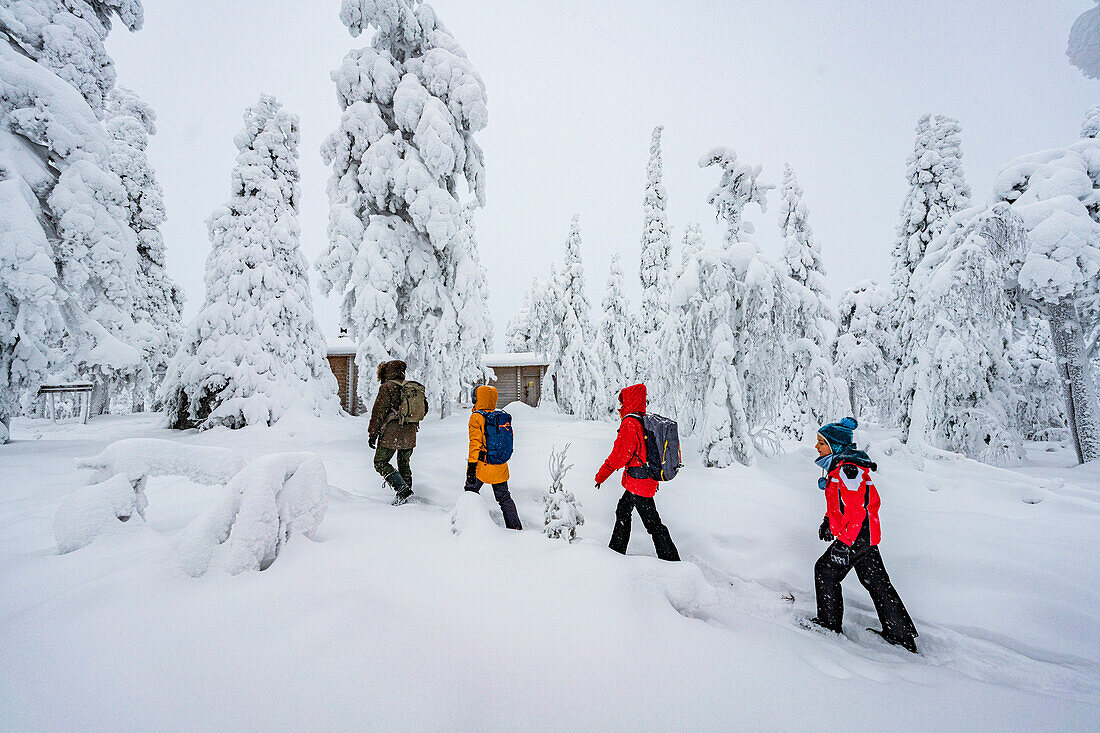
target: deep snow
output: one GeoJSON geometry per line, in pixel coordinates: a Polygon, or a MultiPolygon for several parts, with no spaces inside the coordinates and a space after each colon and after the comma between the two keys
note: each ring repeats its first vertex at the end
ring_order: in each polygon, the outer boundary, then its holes
{"type": "Polygon", "coordinates": [[[160,415],[98,418],[87,425],[18,419],[0,457],[0,728],[6,730],[366,729],[611,730],[1088,730],[1100,726],[1100,569],[1095,561],[1100,533],[1100,466],[1074,467],[1066,447],[1030,443],[1027,467],[1007,471],[962,459],[924,462],[922,471],[884,430],[863,435],[880,466],[884,560],[921,633],[919,658],[887,646],[863,629],[876,624],[868,598],[853,576],[846,580],[845,637],[832,637],[801,629],[796,622],[812,612],[812,566],[825,547],[815,536],[824,508],[809,443],[749,468],[703,469],[686,440],[687,468],[657,494],[657,504],[686,562],[660,563],[637,518],[628,558],[607,550],[619,477],[595,491],[590,480],[614,439],[613,423],[582,422],[512,404],[517,440],[510,485],[526,530],[507,532],[487,488],[481,501],[463,495],[467,413],[425,423],[413,461],[418,503],[395,508],[371,465],[363,418],[286,417],[274,426],[175,433],[159,428],[160,415]],[[137,437],[232,448],[250,459],[273,452],[312,451],[323,459],[329,482],[328,511],[313,540],[294,535],[268,570],[231,576],[220,568],[193,579],[180,570],[177,554],[181,530],[223,498],[225,490],[179,477],[148,479],[146,518],[119,523],[80,550],[59,555],[52,533],[55,510],[91,475],[74,460],[96,455],[114,440],[137,437]],[[540,532],[550,446],[572,442],[565,485],[581,501],[586,521],[575,544],[547,539],[540,532]]]}

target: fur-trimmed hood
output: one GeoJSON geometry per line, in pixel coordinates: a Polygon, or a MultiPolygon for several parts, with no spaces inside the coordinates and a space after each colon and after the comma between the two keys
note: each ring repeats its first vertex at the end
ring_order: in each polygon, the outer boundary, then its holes
{"type": "Polygon", "coordinates": [[[399,360],[393,360],[380,363],[377,369],[378,382],[384,382],[392,380],[404,380],[406,372],[407,366],[406,362],[399,360]]]}

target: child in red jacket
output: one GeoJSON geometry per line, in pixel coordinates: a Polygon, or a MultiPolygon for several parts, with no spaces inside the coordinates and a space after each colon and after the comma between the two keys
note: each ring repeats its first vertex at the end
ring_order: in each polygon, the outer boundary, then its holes
{"type": "Polygon", "coordinates": [[[881,534],[878,514],[880,497],[870,475],[877,467],[864,451],[857,449],[853,441],[853,432],[857,425],[855,418],[847,417],[838,422],[825,425],[819,430],[816,448],[820,457],[815,461],[827,474],[819,480],[819,486],[826,494],[827,512],[819,529],[819,539],[833,542],[815,564],[815,581],[818,612],[814,623],[837,633],[841,632],[843,613],[841,582],[852,568],[870,595],[882,624],[881,637],[916,654],[915,638],[917,631],[886,571],[878,547],[881,534]]]}
{"type": "Polygon", "coordinates": [[[620,554],[626,553],[630,533],[632,512],[636,508],[647,531],[651,535],[658,559],[679,562],[679,555],[667,528],[662,522],[655,506],[654,497],[659,483],[654,479],[645,477],[644,472],[638,469],[646,465],[646,449],[641,420],[631,415],[643,415],[647,410],[646,387],[643,383],[624,388],[619,394],[619,411],[622,421],[612,451],[595,476],[596,489],[616,470],[625,468],[622,483],[625,490],[616,507],[616,520],[609,547],[620,554]]]}

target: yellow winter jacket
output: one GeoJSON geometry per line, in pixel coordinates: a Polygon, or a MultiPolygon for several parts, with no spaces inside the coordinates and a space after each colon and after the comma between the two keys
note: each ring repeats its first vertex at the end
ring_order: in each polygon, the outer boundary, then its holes
{"type": "Polygon", "coordinates": [[[483,453],[486,449],[485,430],[485,418],[477,410],[489,412],[496,409],[498,398],[497,389],[491,386],[479,386],[475,392],[475,404],[469,422],[469,447],[468,462],[477,462],[475,475],[480,481],[490,484],[497,484],[508,480],[509,474],[507,463],[496,465],[491,465],[482,461],[483,453]]]}

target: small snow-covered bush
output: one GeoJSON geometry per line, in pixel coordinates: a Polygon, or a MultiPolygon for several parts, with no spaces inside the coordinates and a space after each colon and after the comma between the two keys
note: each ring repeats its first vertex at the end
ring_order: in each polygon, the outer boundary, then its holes
{"type": "Polygon", "coordinates": [[[585,522],[580,510],[580,504],[572,493],[563,487],[564,476],[573,465],[565,465],[565,457],[571,444],[567,443],[559,452],[552,448],[549,460],[550,485],[543,497],[544,511],[544,532],[550,539],[564,539],[572,543],[576,538],[576,528],[585,522]]]}

